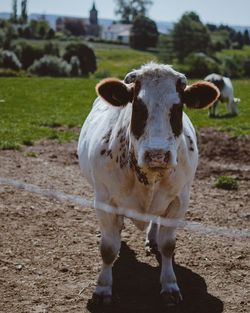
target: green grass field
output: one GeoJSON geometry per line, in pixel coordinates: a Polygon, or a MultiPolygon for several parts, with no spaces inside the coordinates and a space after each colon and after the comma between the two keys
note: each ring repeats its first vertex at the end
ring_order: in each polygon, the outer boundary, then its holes
{"type": "Polygon", "coordinates": [[[216,53],[216,55],[217,57],[222,58],[226,56],[230,56],[230,57],[234,56],[244,58],[249,58],[250,56],[250,46],[244,46],[243,49],[225,49],[221,51],[216,53]]]}
{"type": "MultiPolygon", "coordinates": [[[[85,79],[23,78],[0,78],[0,149],[18,149],[22,144],[31,145],[36,141],[42,139],[57,139],[61,141],[66,141],[77,138],[78,134],[73,127],[80,127],[87,115],[95,98],[95,86],[98,81],[97,79],[85,79]]],[[[197,128],[211,126],[216,127],[221,130],[230,132],[234,135],[250,135],[250,80],[235,80],[235,96],[242,98],[239,107],[240,115],[233,118],[222,118],[210,119],[207,115],[207,110],[189,110],[188,114],[197,128]]],[[[221,114],[225,113],[225,107],[221,105],[221,114]]],[[[103,54],[103,59],[108,65],[108,61],[103,54]]]]}
{"type": "MultiPolygon", "coordinates": [[[[78,134],[74,127],[80,127],[87,115],[96,96],[95,91],[95,86],[98,80],[106,76],[118,77],[122,78],[129,71],[149,61],[156,60],[156,56],[152,53],[144,52],[128,49],[123,46],[109,45],[109,49],[100,44],[94,47],[97,58],[98,67],[98,71],[88,79],[60,78],[31,78],[27,77],[17,78],[0,78],[0,149],[18,149],[22,144],[31,145],[36,141],[44,138],[65,141],[77,138],[78,134]]],[[[195,110],[187,112],[197,128],[204,127],[213,126],[223,131],[231,132],[232,135],[250,135],[250,80],[234,80],[235,96],[241,98],[240,109],[240,116],[232,118],[209,119],[206,110],[195,111],[195,110]]],[[[225,113],[225,107],[221,105],[221,114],[225,113]]]]}
{"type": "Polygon", "coordinates": [[[31,144],[35,141],[44,138],[64,140],[69,140],[76,137],[73,127],[81,125],[90,109],[92,102],[95,97],[95,85],[98,80],[90,79],[64,79],[42,78],[0,78],[0,147],[5,149],[10,148],[15,148],[22,144],[31,144]]]}

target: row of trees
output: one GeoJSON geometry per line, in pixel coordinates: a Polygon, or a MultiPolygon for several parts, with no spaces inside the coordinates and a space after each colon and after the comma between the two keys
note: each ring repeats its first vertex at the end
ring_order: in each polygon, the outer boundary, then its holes
{"type": "Polygon", "coordinates": [[[27,0],[22,0],[21,3],[21,14],[19,18],[18,13],[17,0],[12,0],[12,8],[11,21],[16,24],[18,23],[22,24],[26,24],[28,20],[27,5],[27,0]]]}
{"type": "Polygon", "coordinates": [[[219,58],[217,52],[223,49],[241,49],[244,45],[248,45],[250,41],[249,35],[247,30],[242,34],[227,26],[222,25],[218,26],[210,24],[206,25],[202,23],[199,16],[194,12],[186,12],[174,26],[172,31],[167,35],[162,35],[160,39],[159,48],[159,55],[161,60],[166,63],[175,64],[179,65],[181,70],[188,74],[189,77],[203,77],[212,72],[217,72],[232,77],[250,76],[249,63],[250,61],[248,57],[242,58],[231,56],[227,56],[222,54],[219,58]]]}

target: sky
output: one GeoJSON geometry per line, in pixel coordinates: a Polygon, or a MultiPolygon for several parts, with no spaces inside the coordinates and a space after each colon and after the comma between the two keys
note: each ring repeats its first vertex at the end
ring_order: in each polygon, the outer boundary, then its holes
{"type": "MultiPolygon", "coordinates": [[[[149,11],[149,17],[153,19],[153,20],[175,22],[179,19],[184,12],[189,11],[194,11],[199,14],[201,20],[205,23],[223,24],[247,26],[250,25],[250,0],[153,0],[153,4],[149,11]]],[[[29,13],[53,14],[88,17],[91,8],[94,0],[28,0],[29,13]]],[[[118,19],[119,17],[115,15],[115,0],[95,0],[97,10],[99,11],[99,18],[103,18],[118,19]]],[[[12,0],[0,0],[0,12],[10,12],[11,8],[12,0]]],[[[19,4],[22,0],[18,0],[19,4]]]]}

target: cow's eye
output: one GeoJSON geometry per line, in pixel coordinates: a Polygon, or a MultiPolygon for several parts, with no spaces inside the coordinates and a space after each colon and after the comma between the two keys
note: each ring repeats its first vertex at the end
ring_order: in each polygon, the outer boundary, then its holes
{"type": "Polygon", "coordinates": [[[186,82],[181,78],[180,77],[177,81],[176,86],[176,91],[179,92],[183,92],[185,90],[186,86],[186,82]]]}

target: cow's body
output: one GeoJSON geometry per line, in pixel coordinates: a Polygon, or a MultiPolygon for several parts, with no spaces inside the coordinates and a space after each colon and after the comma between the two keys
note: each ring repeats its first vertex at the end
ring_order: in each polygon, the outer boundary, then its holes
{"type": "Polygon", "coordinates": [[[205,77],[205,81],[211,82],[212,83],[216,85],[216,86],[220,91],[220,96],[218,100],[209,109],[209,116],[216,116],[217,114],[217,109],[219,100],[220,101],[224,103],[226,103],[227,107],[228,114],[233,115],[237,115],[238,113],[238,105],[240,101],[240,99],[238,98],[234,98],[234,92],[232,83],[230,78],[217,74],[213,73],[205,77]]]}
{"type": "MultiPolygon", "coordinates": [[[[195,132],[191,122],[186,114],[182,113],[182,98],[189,101],[190,95],[185,91],[185,77],[168,66],[149,64],[136,72],[136,79],[132,74],[125,80],[128,84],[116,81],[105,81],[99,85],[98,90],[102,97],[97,98],[90,113],[83,126],[79,140],[78,151],[80,165],[85,176],[93,187],[95,195],[95,204],[102,234],[101,249],[103,264],[96,288],[95,294],[105,302],[110,301],[112,289],[112,264],[120,248],[120,234],[123,224],[123,217],[115,214],[115,208],[126,208],[135,212],[146,214],[151,214],[172,219],[183,219],[189,203],[190,188],[193,180],[198,160],[198,155],[195,132]],[[101,204],[107,205],[114,208],[114,214],[108,213],[101,210],[101,204]],[[116,101],[120,98],[125,98],[122,104],[116,101]]],[[[168,303],[176,303],[181,300],[181,296],[172,266],[172,255],[175,244],[175,228],[152,224],[148,232],[148,244],[157,245],[162,257],[162,266],[161,277],[162,293],[168,303]]],[[[145,229],[146,223],[133,220],[140,229],[145,229]]],[[[214,89],[213,101],[218,95],[218,90],[214,89]]],[[[198,103],[197,99],[191,94],[192,101],[198,103]]]]}

